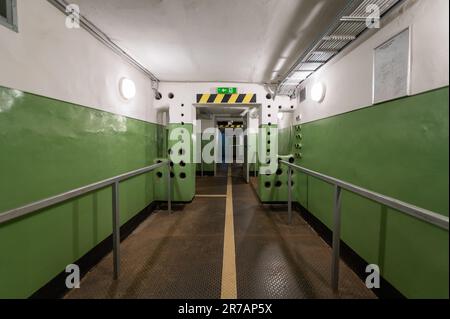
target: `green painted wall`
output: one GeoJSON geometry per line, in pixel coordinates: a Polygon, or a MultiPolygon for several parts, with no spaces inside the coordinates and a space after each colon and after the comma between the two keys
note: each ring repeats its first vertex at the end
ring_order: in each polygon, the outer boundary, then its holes
{"type": "Polygon", "coordinates": [[[278,154],[281,155],[287,155],[292,154],[292,150],[294,146],[293,139],[294,141],[293,127],[286,127],[288,128],[279,129],[278,132],[278,154]]]}
{"type": "MultiPolygon", "coordinates": [[[[0,87],[0,212],[10,209],[122,173],[153,164],[158,152],[164,152],[159,145],[163,139],[160,126],[64,102],[0,87]]],[[[68,265],[78,259],[108,236],[112,232],[111,209],[111,189],[105,189],[53,207],[16,221],[0,226],[0,298],[26,298],[44,285],[68,265]]],[[[154,200],[153,172],[122,183],[120,189],[121,222],[125,223],[154,200]]]]}
{"type": "MultiPolygon", "coordinates": [[[[303,140],[303,158],[297,161],[300,165],[372,190],[448,216],[449,210],[449,141],[448,137],[449,121],[448,87],[441,89],[380,104],[337,116],[305,124],[302,128],[303,140]]],[[[411,298],[448,298],[449,280],[449,243],[448,232],[352,194],[345,192],[343,196],[342,216],[342,239],[368,262],[378,264],[384,277],[405,295],[411,298]]],[[[316,179],[296,174],[296,199],[330,228],[332,224],[332,187],[316,179]]]]}

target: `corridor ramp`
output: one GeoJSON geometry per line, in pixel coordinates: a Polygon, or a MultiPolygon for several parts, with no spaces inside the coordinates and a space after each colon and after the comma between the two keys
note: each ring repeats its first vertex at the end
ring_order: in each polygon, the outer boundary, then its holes
{"type": "Polygon", "coordinates": [[[79,289],[70,290],[65,299],[110,298],[207,299],[266,299],[287,298],[291,299],[310,298],[346,298],[371,299],[376,297],[347,265],[341,261],[339,293],[334,293],[331,288],[330,276],[331,249],[299,214],[294,214],[292,223],[288,224],[286,205],[265,205],[260,203],[253,187],[244,181],[240,166],[221,166],[216,177],[197,177],[197,195],[191,203],[175,206],[173,214],[169,214],[163,209],[155,211],[121,244],[121,276],[116,282],[112,280],[112,254],[108,255],[83,278],[79,289]]]}

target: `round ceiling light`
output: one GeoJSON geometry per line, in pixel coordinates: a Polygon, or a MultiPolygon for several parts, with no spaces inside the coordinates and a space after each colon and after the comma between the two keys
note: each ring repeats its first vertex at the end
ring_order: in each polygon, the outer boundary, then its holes
{"type": "Polygon", "coordinates": [[[123,98],[127,100],[129,100],[135,97],[136,93],[136,88],[135,83],[131,80],[127,78],[122,78],[120,81],[120,92],[123,98]]]}
{"type": "Polygon", "coordinates": [[[319,103],[323,101],[325,96],[326,90],[326,89],[323,83],[319,82],[318,82],[314,84],[311,90],[311,99],[314,101],[319,103]]]}

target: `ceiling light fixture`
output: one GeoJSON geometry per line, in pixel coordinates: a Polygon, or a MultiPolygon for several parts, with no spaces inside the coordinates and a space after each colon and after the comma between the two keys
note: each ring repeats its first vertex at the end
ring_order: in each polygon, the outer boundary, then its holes
{"type": "Polygon", "coordinates": [[[311,93],[311,99],[316,102],[321,103],[324,99],[326,91],[325,85],[319,81],[312,86],[311,93]]]}

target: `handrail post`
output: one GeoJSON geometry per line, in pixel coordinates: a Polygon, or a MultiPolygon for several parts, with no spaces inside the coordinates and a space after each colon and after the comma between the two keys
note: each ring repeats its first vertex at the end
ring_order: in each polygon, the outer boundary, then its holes
{"type": "Polygon", "coordinates": [[[333,215],[333,231],[332,254],[332,267],[331,272],[332,270],[331,276],[332,288],[334,292],[338,292],[339,284],[339,273],[340,251],[340,241],[341,219],[341,208],[342,190],[340,186],[336,185],[335,186],[334,202],[333,215]]]}
{"type": "Polygon", "coordinates": [[[289,224],[293,223],[292,222],[292,170],[290,166],[288,166],[288,212],[289,224]]]}
{"type": "Polygon", "coordinates": [[[171,189],[172,189],[171,185],[172,181],[171,174],[172,172],[170,163],[171,163],[169,159],[168,164],[168,213],[171,214],[172,212],[171,201],[172,203],[171,196],[171,189]]]}
{"type": "Polygon", "coordinates": [[[117,180],[112,186],[112,201],[113,223],[113,266],[114,268],[113,272],[113,276],[114,280],[118,279],[120,272],[120,225],[119,190],[119,183],[117,180]]]}

